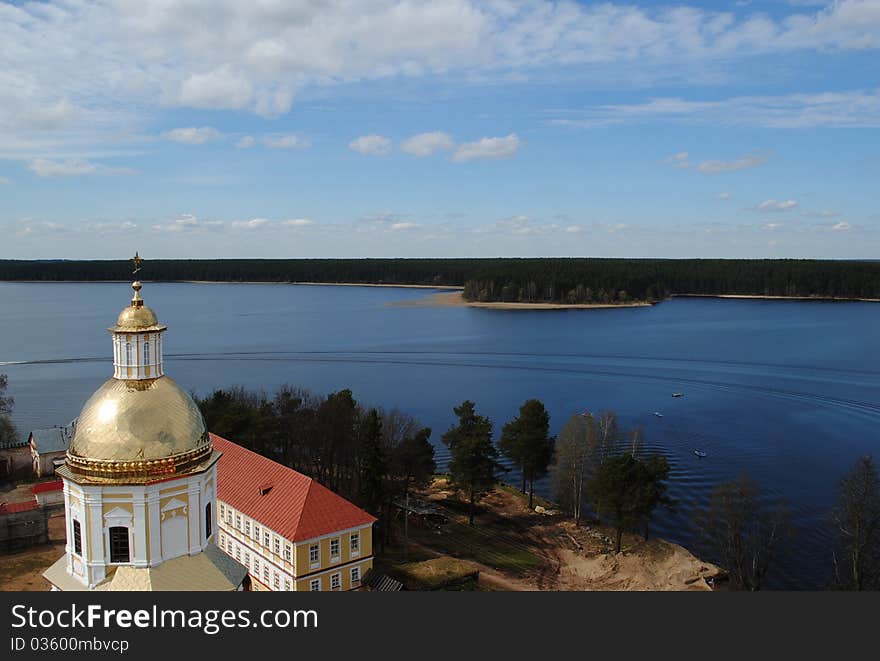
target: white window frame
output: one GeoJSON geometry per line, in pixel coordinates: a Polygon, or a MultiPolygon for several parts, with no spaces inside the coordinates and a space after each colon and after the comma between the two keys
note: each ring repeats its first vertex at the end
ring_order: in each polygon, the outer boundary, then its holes
{"type": "Polygon", "coordinates": [[[311,544],[309,547],[309,555],[310,569],[314,569],[320,566],[320,544],[319,543],[315,544],[311,544]],[[314,560],[313,557],[313,551],[315,552],[314,555],[314,560]]]}
{"type": "Polygon", "coordinates": [[[341,591],[342,587],[341,582],[341,572],[337,572],[330,575],[330,581],[331,591],[341,591]],[[336,583],[336,587],[334,587],[334,580],[336,583]]]}
{"type": "Polygon", "coordinates": [[[350,533],[350,557],[354,558],[359,556],[360,552],[360,532],[350,533]]]}
{"type": "Polygon", "coordinates": [[[329,544],[330,561],[339,560],[341,551],[341,541],[339,537],[330,539],[329,544]],[[334,542],[336,547],[336,551],[334,554],[334,542]]]}
{"type": "Polygon", "coordinates": [[[284,547],[284,559],[288,562],[292,562],[292,546],[289,544],[285,544],[284,547]]]}
{"type": "Polygon", "coordinates": [[[310,579],[310,591],[321,591],[321,578],[310,579]]]}
{"type": "Polygon", "coordinates": [[[350,577],[351,587],[359,586],[361,582],[360,570],[360,566],[356,566],[351,568],[350,573],[350,577]]]}

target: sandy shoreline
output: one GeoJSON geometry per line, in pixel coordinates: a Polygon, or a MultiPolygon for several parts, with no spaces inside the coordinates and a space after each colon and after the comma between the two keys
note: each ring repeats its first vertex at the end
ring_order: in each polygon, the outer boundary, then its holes
{"type": "Polygon", "coordinates": [[[465,300],[462,291],[435,294],[413,301],[401,301],[390,304],[399,307],[467,307],[502,310],[555,310],[578,309],[604,309],[630,307],[646,307],[652,305],[644,302],[638,302],[623,304],[568,304],[546,303],[502,302],[472,302],[465,300]]]}

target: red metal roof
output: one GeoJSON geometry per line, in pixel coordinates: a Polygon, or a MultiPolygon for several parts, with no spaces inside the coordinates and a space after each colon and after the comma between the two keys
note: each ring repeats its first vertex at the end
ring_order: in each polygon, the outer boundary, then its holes
{"type": "Polygon", "coordinates": [[[34,494],[56,491],[59,491],[63,489],[63,481],[59,479],[52,481],[39,483],[32,486],[30,491],[34,494]]]}
{"type": "Polygon", "coordinates": [[[23,512],[37,509],[40,507],[34,499],[29,501],[25,501],[9,503],[0,503],[0,514],[9,514],[23,512]]]}
{"type": "Polygon", "coordinates": [[[214,434],[210,434],[214,447],[222,453],[218,466],[218,498],[290,540],[300,542],[347,529],[372,524],[376,518],[307,476],[244,448],[214,434]]]}

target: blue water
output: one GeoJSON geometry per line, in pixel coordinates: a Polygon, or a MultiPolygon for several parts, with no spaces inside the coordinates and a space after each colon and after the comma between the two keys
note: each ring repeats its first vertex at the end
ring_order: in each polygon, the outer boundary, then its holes
{"type": "MultiPolygon", "coordinates": [[[[645,451],[663,451],[672,466],[670,492],[678,502],[675,512],[659,512],[655,533],[687,546],[693,539],[691,516],[717,483],[747,472],[770,498],[785,499],[799,531],[774,586],[792,588],[821,586],[829,577],[831,540],[827,520],[839,478],[862,454],[878,454],[880,411],[880,304],[677,299],[653,307],[586,311],[509,311],[398,305],[423,298],[432,291],[396,288],[146,283],[143,295],[169,329],[165,336],[166,371],[184,387],[199,394],[235,384],[271,392],[284,382],[322,392],[349,387],[361,403],[405,410],[433,429],[441,465],[447,457],[438,437],[454,422],[453,406],[468,398],[500,428],[527,398],[537,397],[547,405],[554,434],[574,412],[613,410],[619,415],[621,428],[643,427],[645,451]],[[694,448],[706,450],[708,457],[696,458],[694,448]]],[[[109,327],[130,296],[128,285],[109,283],[0,283],[0,372],[8,373],[19,431],[65,423],[77,415],[86,398],[112,373],[109,327]]]]}

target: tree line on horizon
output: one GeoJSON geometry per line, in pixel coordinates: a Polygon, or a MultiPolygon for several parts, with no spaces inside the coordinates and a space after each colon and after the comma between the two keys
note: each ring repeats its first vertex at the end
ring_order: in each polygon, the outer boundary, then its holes
{"type": "MultiPolygon", "coordinates": [[[[296,282],[311,282],[449,286],[463,287],[466,300],[488,302],[610,303],[657,302],[674,295],[745,295],[817,298],[880,298],[880,261],[769,259],[629,259],[607,258],[396,258],[388,259],[275,259],[149,260],[142,275],[153,281],[296,282]]],[[[128,280],[132,271],[129,260],[0,260],[0,281],[71,281],[128,280]]]]}

